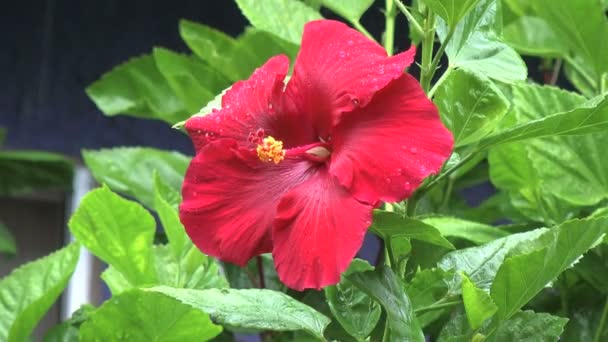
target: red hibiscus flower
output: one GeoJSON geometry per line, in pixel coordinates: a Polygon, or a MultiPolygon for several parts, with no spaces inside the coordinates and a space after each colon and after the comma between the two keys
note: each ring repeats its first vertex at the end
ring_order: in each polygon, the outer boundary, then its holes
{"type": "Polygon", "coordinates": [[[222,99],[222,108],[206,116],[193,116],[185,126],[195,145],[196,153],[185,176],[180,216],[190,238],[205,253],[239,265],[262,253],[272,252],[279,277],[288,287],[299,290],[336,284],[362,244],[365,233],[371,222],[373,208],[382,201],[393,202],[407,198],[429,174],[436,173],[452,151],[453,137],[440,121],[437,110],[413,77],[403,72],[414,60],[415,48],[389,58],[382,47],[340,22],[321,20],[306,24],[299,54],[290,80],[284,84],[290,61],[284,56],[273,57],[247,80],[235,83],[222,99]]]}

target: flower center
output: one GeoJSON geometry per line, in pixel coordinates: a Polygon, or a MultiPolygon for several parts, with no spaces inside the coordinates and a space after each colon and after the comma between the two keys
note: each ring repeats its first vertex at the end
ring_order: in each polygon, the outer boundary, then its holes
{"type": "Polygon", "coordinates": [[[286,151],[283,148],[283,141],[277,140],[271,136],[267,136],[258,144],[256,149],[258,157],[261,161],[268,162],[275,162],[273,163],[278,164],[284,159],[286,151]]]}

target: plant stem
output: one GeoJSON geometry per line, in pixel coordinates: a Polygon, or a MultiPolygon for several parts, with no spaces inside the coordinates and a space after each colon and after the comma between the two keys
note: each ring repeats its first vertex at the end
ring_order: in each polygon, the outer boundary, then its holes
{"type": "Polygon", "coordinates": [[[351,23],[356,29],[362,33],[367,37],[370,39],[375,41],[374,37],[372,36],[370,32],[366,30],[364,26],[358,21],[352,21],[351,23]]]}
{"type": "Polygon", "coordinates": [[[450,67],[449,66],[446,70],[433,86],[427,95],[430,99],[431,98],[435,95],[434,94],[438,88],[447,78],[452,71],[453,69],[450,67]]]}
{"type": "Polygon", "coordinates": [[[411,26],[420,36],[424,36],[424,32],[422,28],[418,22],[415,18],[409,11],[405,5],[399,0],[395,0],[395,3],[397,7],[406,17],[411,26]]]}
{"type": "Polygon", "coordinates": [[[394,38],[396,13],[394,0],[386,0],[385,5],[385,22],[384,43],[384,47],[388,55],[393,55],[394,49],[394,38]]]}
{"type": "Polygon", "coordinates": [[[431,69],[435,36],[435,16],[433,12],[427,7],[427,17],[424,24],[424,33],[422,42],[423,46],[422,55],[421,76],[420,81],[422,87],[427,94],[430,87],[430,83],[432,76],[433,71],[431,69]]]}
{"type": "Polygon", "coordinates": [[[600,342],[602,337],[605,324],[608,317],[608,298],[607,298],[598,327],[594,336],[593,342],[600,342]]]}
{"type": "Polygon", "coordinates": [[[561,69],[563,62],[564,61],[560,58],[555,61],[552,72],[549,84],[551,85],[555,85],[557,82],[561,69]]]}
{"type": "Polygon", "coordinates": [[[478,151],[473,151],[463,158],[455,165],[451,168],[445,171],[431,181],[427,184],[421,189],[419,189],[419,192],[422,191],[426,192],[432,188],[440,182],[467,162],[473,158],[473,157],[477,152],[478,151]]]}
{"type": "Polygon", "coordinates": [[[461,304],[463,302],[459,300],[451,301],[447,301],[439,300],[439,301],[426,307],[423,307],[418,309],[413,312],[417,315],[418,315],[425,312],[432,311],[444,308],[450,307],[461,304]]]}
{"type": "Polygon", "coordinates": [[[434,57],[430,67],[430,74],[429,81],[431,81],[438,67],[440,61],[445,51],[446,47],[450,41],[454,33],[454,29],[450,28],[447,35],[444,40],[445,41],[441,42],[440,46],[434,57]]]}
{"type": "Polygon", "coordinates": [[[453,190],[454,180],[454,179],[450,177],[447,182],[446,188],[442,201],[440,208],[441,210],[445,210],[447,207],[453,190]]]}
{"type": "Polygon", "coordinates": [[[261,288],[265,288],[265,280],[263,264],[263,260],[262,256],[257,256],[256,258],[258,271],[259,283],[259,287],[261,288]]]}
{"type": "Polygon", "coordinates": [[[405,209],[407,218],[408,217],[414,217],[416,212],[417,202],[419,198],[420,194],[417,190],[407,200],[405,209]]]}

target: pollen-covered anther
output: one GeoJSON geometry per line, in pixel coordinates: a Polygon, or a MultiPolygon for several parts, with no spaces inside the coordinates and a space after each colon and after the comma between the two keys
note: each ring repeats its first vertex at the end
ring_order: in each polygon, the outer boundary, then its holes
{"type": "Polygon", "coordinates": [[[278,164],[284,159],[286,151],[283,148],[283,142],[275,139],[271,136],[268,136],[263,139],[261,144],[258,144],[257,149],[256,147],[257,154],[260,160],[266,162],[275,162],[273,163],[278,164]]]}

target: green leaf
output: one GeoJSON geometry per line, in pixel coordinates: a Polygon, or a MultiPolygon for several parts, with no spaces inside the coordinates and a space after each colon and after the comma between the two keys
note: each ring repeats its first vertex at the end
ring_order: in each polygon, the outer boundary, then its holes
{"type": "Polygon", "coordinates": [[[233,63],[233,61],[227,58],[236,48],[237,43],[235,39],[220,31],[214,29],[208,26],[185,20],[180,20],[179,25],[179,29],[181,37],[195,54],[215,69],[222,73],[229,79],[233,81],[248,77],[247,71],[240,68],[241,65],[246,64],[249,59],[254,58],[254,54],[249,51],[242,57],[242,63],[233,63]]]}
{"type": "MultiPolygon", "coordinates": [[[[454,33],[445,50],[448,57],[450,67],[468,69],[502,82],[509,83],[519,80],[525,80],[527,76],[527,70],[525,64],[517,52],[500,40],[502,28],[501,10],[500,2],[493,0],[479,0],[476,5],[460,22],[454,29],[454,33]]],[[[449,32],[449,27],[443,20],[439,20],[437,31],[441,41],[445,41],[449,32]]]]}
{"type": "Polygon", "coordinates": [[[406,291],[410,298],[417,318],[421,325],[424,327],[431,323],[442,315],[444,311],[436,307],[437,304],[442,304],[449,300],[453,300],[448,293],[450,282],[454,277],[454,271],[445,271],[439,268],[429,268],[431,269],[418,270],[407,287],[406,291]]]}
{"type": "Polygon", "coordinates": [[[439,109],[442,120],[454,135],[455,145],[460,146],[475,142],[491,133],[507,111],[509,106],[509,102],[491,80],[482,75],[462,69],[451,72],[445,81],[438,88],[433,100],[439,109]]]}
{"type": "Polygon", "coordinates": [[[404,217],[396,213],[379,210],[374,210],[374,219],[370,230],[384,239],[388,239],[395,236],[404,236],[409,238],[427,242],[439,246],[449,249],[455,249],[453,245],[446,239],[442,235],[436,228],[425,223],[419,220],[404,217]]]}
{"type": "Polygon", "coordinates": [[[166,80],[173,91],[184,105],[186,110],[191,114],[195,113],[205,104],[212,99],[216,94],[229,85],[229,80],[207,65],[194,56],[190,56],[179,54],[163,48],[155,48],[152,53],[157,67],[166,80]]]}
{"type": "Polygon", "coordinates": [[[422,220],[423,222],[432,226],[439,230],[442,236],[447,237],[461,238],[472,242],[479,245],[507,236],[510,233],[495,227],[476,222],[464,220],[452,217],[430,217],[422,220]]]}
{"type": "Polygon", "coordinates": [[[544,243],[542,248],[527,254],[518,255],[507,259],[501,266],[497,273],[491,289],[491,295],[498,307],[498,316],[500,320],[509,319],[514,314],[562,272],[573,264],[588,250],[600,241],[603,236],[608,232],[608,217],[601,217],[584,220],[571,220],[551,229],[545,234],[544,243]]]}
{"type": "Polygon", "coordinates": [[[586,77],[590,82],[595,94],[599,94],[602,73],[608,73],[608,42],[605,38],[608,34],[608,23],[602,6],[599,1],[578,0],[562,1],[541,0],[530,3],[537,15],[545,20],[561,40],[568,45],[569,51],[577,57],[573,61],[582,65],[587,73],[586,77]]]}
{"type": "Polygon", "coordinates": [[[476,4],[480,0],[422,0],[433,12],[439,16],[447,23],[448,27],[455,27],[460,21],[476,4]]]}
{"type": "Polygon", "coordinates": [[[355,286],[347,277],[351,274],[373,270],[373,267],[363,260],[355,259],[348,268],[341,276],[340,283],[334,286],[325,287],[325,295],[331,311],[334,316],[340,323],[345,330],[359,341],[365,340],[373,330],[380,319],[381,311],[380,305],[355,286]]]}
{"type": "Polygon", "coordinates": [[[32,331],[46,312],[62,292],[75,268],[78,260],[80,248],[79,244],[72,244],[45,257],[21,266],[0,281],[0,341],[19,342],[28,340],[32,331]]]}
{"type": "Polygon", "coordinates": [[[551,136],[570,136],[601,132],[608,130],[608,97],[604,97],[596,101],[586,103],[582,106],[566,112],[558,113],[517,125],[505,130],[499,132],[481,140],[479,144],[479,149],[484,149],[501,144],[535,138],[551,136]]]}
{"type": "Polygon", "coordinates": [[[58,190],[63,191],[70,190],[72,186],[73,176],[73,163],[66,158],[58,154],[46,152],[34,151],[0,151],[0,194],[9,195],[20,194],[43,190],[58,190]]]}
{"type": "Polygon", "coordinates": [[[374,271],[363,272],[352,274],[347,277],[352,283],[381,305],[386,310],[388,329],[387,334],[383,338],[388,341],[424,341],[424,336],[419,324],[413,311],[412,305],[399,280],[390,269],[382,265],[377,267],[374,271]]]}
{"type": "Polygon", "coordinates": [[[185,231],[185,227],[181,224],[177,207],[181,199],[181,195],[176,191],[164,183],[156,171],[154,173],[154,181],[155,203],[154,209],[156,210],[165,232],[169,241],[169,245],[173,252],[175,257],[180,257],[187,249],[191,244],[185,231]]]}
{"type": "Polygon", "coordinates": [[[303,30],[304,24],[313,20],[322,19],[320,14],[301,2],[296,0],[269,0],[262,2],[254,0],[235,0],[244,15],[254,27],[273,34],[280,38],[299,46],[303,30]]]}
{"type": "Polygon", "coordinates": [[[162,120],[171,124],[184,119],[189,116],[184,104],[173,92],[169,84],[157,68],[154,58],[148,55],[130,59],[130,60],[116,67],[86,88],[86,93],[97,106],[105,115],[112,116],[120,114],[124,114],[142,118],[162,120]]]}
{"type": "Polygon", "coordinates": [[[181,257],[176,257],[169,248],[169,246],[158,245],[154,247],[154,251],[157,273],[159,276],[159,285],[165,285],[178,288],[205,289],[210,288],[224,288],[228,287],[228,282],[215,259],[200,252],[197,247],[189,242],[189,247],[181,257]]]}
{"type": "Polygon", "coordinates": [[[471,328],[476,329],[480,328],[485,321],[493,316],[497,312],[498,308],[488,293],[485,291],[476,287],[466,275],[461,274],[462,280],[462,296],[468,320],[471,328]]]}
{"type": "Polygon", "coordinates": [[[297,48],[294,44],[284,41],[269,33],[249,28],[237,39],[231,37],[210,27],[185,20],[180,20],[180,33],[183,39],[193,52],[210,66],[232,81],[247,79],[255,69],[263,64],[270,57],[283,53],[291,57],[295,56],[297,48]]]}
{"type": "Polygon", "coordinates": [[[568,320],[567,318],[558,317],[545,313],[535,313],[531,311],[524,311],[517,313],[510,319],[501,324],[492,334],[487,337],[486,342],[532,342],[539,341],[556,342],[560,340],[560,336],[568,320]]]}
{"type": "Polygon", "coordinates": [[[1,148],[5,141],[6,140],[7,132],[6,128],[2,127],[0,127],[0,146],[1,148]]]}
{"type": "Polygon", "coordinates": [[[179,289],[161,286],[152,288],[147,290],[162,293],[209,314],[214,321],[226,326],[250,329],[281,331],[292,331],[303,330],[321,339],[323,338],[323,331],[330,321],[328,318],[311,308],[282,293],[270,290],[260,289],[209,289],[203,290],[179,289]]]}
{"type": "Polygon", "coordinates": [[[212,339],[222,331],[222,327],[213,324],[208,315],[174,299],[158,293],[136,290],[131,290],[108,300],[83,323],[80,329],[80,339],[84,341],[111,341],[115,340],[144,341],[207,341],[212,339]]]}
{"type": "MultiPolygon", "coordinates": [[[[533,241],[543,234],[547,229],[541,228],[527,232],[511,235],[493,241],[481,246],[462,249],[450,252],[441,259],[438,264],[439,268],[449,272],[451,270],[466,273],[473,283],[479,288],[485,290],[489,290],[497,272],[504,260],[515,247],[528,241],[533,241]]],[[[451,281],[450,291],[456,293],[460,293],[460,276],[451,281]]]]}
{"type": "Polygon", "coordinates": [[[514,21],[507,25],[504,29],[503,37],[506,42],[520,53],[525,55],[549,57],[558,57],[565,56],[568,52],[567,46],[564,42],[543,19],[532,16],[523,16],[518,18],[514,21]]]}
{"type": "Polygon", "coordinates": [[[134,285],[152,284],[157,279],[152,258],[152,244],[156,228],[155,220],[142,206],[135,202],[127,200],[114,193],[105,186],[94,190],[85,195],[69,222],[69,227],[72,233],[78,241],[99,258],[113,266],[134,285]]]}
{"type": "Polygon", "coordinates": [[[375,0],[322,0],[323,6],[328,8],[337,14],[350,21],[351,22],[358,22],[362,15],[371,7],[375,0]]]}
{"type": "Polygon", "coordinates": [[[90,150],[83,150],[82,155],[87,166],[91,171],[98,182],[108,185],[112,190],[135,198],[151,209],[155,207],[153,175],[154,171],[158,172],[161,179],[172,189],[179,192],[185,172],[190,160],[189,158],[180,153],[159,150],[151,148],[131,147],[121,147],[112,149],[90,150]]]}
{"type": "Polygon", "coordinates": [[[79,342],[79,329],[83,322],[84,322],[88,319],[90,314],[94,312],[96,308],[89,304],[85,304],[75,311],[69,319],[53,327],[46,332],[43,339],[44,342],[79,342]]]}
{"type": "MultiPolygon", "coordinates": [[[[607,166],[598,152],[608,141],[608,133],[600,132],[581,136],[571,136],[549,137],[494,147],[489,154],[491,181],[500,188],[519,193],[523,203],[530,207],[532,212],[538,212],[538,208],[548,212],[547,216],[554,218],[553,222],[560,222],[560,218],[567,218],[573,205],[591,205],[608,196],[608,180],[604,176],[607,166]]],[[[564,91],[558,88],[525,84],[518,84],[513,87],[513,112],[510,116],[516,124],[522,125],[544,119],[547,114],[558,112],[571,113],[585,109],[584,98],[577,94],[564,91]]],[[[605,103],[603,110],[608,118],[608,109],[605,103]]],[[[591,108],[589,115],[590,121],[593,114],[591,108]]]]}
{"type": "Polygon", "coordinates": [[[16,253],[17,249],[14,237],[6,226],[0,222],[0,253],[4,253],[12,255],[16,253]]]}

